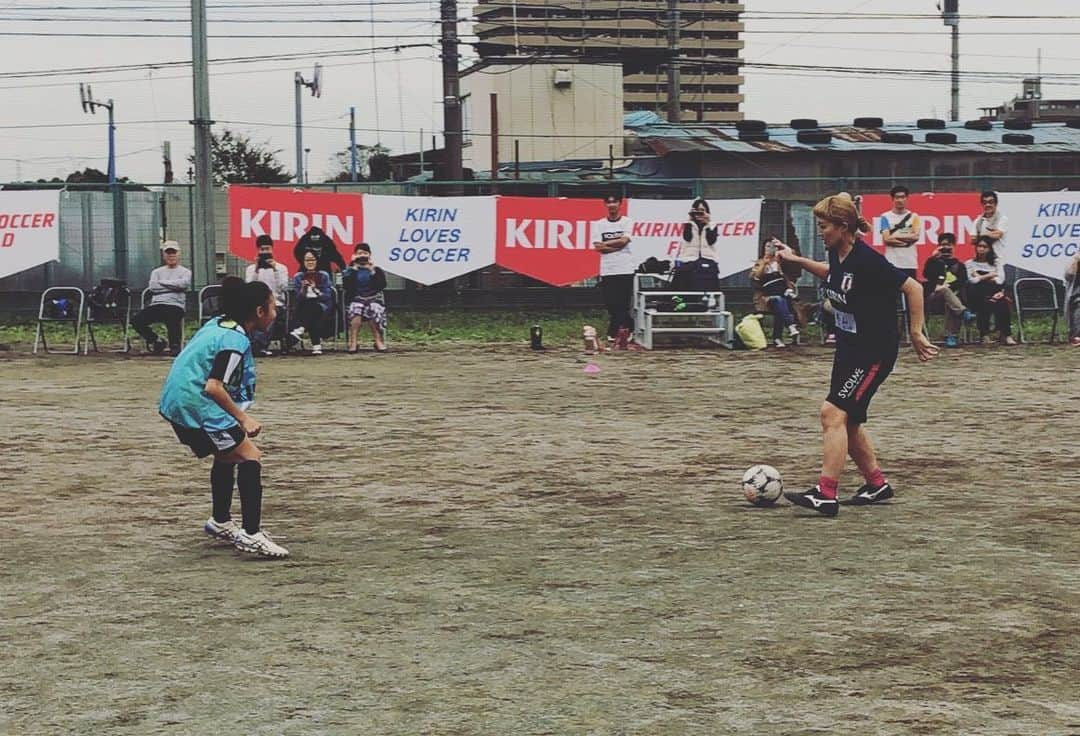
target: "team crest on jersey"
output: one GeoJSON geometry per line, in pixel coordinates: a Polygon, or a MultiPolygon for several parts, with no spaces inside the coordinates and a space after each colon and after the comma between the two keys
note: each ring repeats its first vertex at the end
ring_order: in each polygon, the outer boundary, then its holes
{"type": "Polygon", "coordinates": [[[845,273],[842,277],[840,288],[843,293],[846,293],[850,291],[853,285],[854,277],[854,273],[845,273]]]}

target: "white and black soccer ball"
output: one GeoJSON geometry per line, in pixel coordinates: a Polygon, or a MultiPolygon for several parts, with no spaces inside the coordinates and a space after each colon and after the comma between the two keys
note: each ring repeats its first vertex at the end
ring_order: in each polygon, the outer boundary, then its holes
{"type": "Polygon", "coordinates": [[[760,464],[751,467],[745,472],[742,478],[742,487],[744,495],[749,502],[757,506],[766,506],[774,504],[783,492],[783,482],[780,473],[772,466],[760,464]]]}

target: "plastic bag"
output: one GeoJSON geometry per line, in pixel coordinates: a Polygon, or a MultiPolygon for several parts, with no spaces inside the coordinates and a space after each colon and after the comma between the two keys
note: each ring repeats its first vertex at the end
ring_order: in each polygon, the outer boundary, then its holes
{"type": "Polygon", "coordinates": [[[760,350],[766,348],[768,343],[763,329],[761,325],[762,314],[748,314],[736,325],[735,330],[739,337],[749,350],[760,350]]]}

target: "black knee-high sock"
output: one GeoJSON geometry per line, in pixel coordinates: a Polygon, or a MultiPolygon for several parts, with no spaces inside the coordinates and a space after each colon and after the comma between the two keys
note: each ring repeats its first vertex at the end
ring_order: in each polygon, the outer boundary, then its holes
{"type": "Polygon", "coordinates": [[[233,494],[235,465],[214,461],[210,476],[212,496],[212,511],[214,520],[222,524],[231,519],[230,511],[233,494]]]}
{"type": "Polygon", "coordinates": [[[244,530],[249,534],[255,534],[260,530],[261,516],[262,485],[261,480],[261,462],[252,460],[240,463],[238,467],[237,482],[241,503],[241,507],[244,530]]]}

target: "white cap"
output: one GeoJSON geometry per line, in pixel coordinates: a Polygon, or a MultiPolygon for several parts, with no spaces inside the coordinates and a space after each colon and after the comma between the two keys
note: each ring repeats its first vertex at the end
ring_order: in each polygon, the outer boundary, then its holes
{"type": "Polygon", "coordinates": [[[173,240],[169,240],[163,242],[160,247],[162,252],[169,250],[174,250],[178,252],[180,251],[179,243],[173,240]]]}

